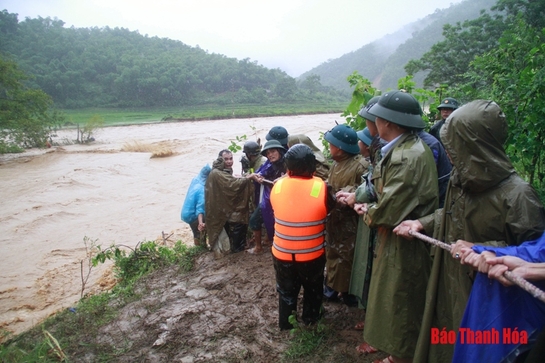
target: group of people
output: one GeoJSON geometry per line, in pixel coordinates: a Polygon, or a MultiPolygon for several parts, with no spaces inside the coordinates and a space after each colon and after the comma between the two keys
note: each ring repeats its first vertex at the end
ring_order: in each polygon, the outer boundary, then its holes
{"type": "Polygon", "coordinates": [[[543,279],[543,265],[527,265],[545,261],[545,210],[535,190],[516,173],[503,145],[507,138],[507,121],[499,106],[492,101],[476,100],[460,106],[454,98],[444,98],[438,108],[443,118],[426,133],[420,105],[412,95],[403,91],[390,91],[369,101],[358,113],[367,123],[363,130],[356,131],[346,125],[337,125],[324,134],[333,161],[331,165],[306,135],[291,135],[281,126],[272,127],[262,150],[257,142],[247,142],[244,147],[243,176],[232,176],[233,156],[224,149],[211,167],[204,168],[194,181],[202,186],[205,207],[194,211],[188,220],[198,243],[203,243],[198,234],[206,229],[211,247],[216,243],[222,230],[230,237],[232,253],[245,249],[248,222],[256,244],[249,253],[262,253],[262,229],[272,243],[272,253],[279,299],[279,328],[292,329],[288,317],[296,310],[299,292],[303,288],[302,320],[306,324],[316,323],[324,313],[323,298],[366,309],[365,321],[354,325],[363,332],[364,342],[356,348],[363,354],[381,350],[389,355],[382,362],[424,362],[521,361],[541,356],[529,351],[545,323],[545,305],[526,293],[502,286],[509,283],[502,275],[507,269],[531,279],[543,279]],[[507,332],[523,330],[527,339],[511,339],[489,344],[464,340],[466,331],[484,333],[492,329],[507,332]],[[451,245],[449,252],[415,237],[415,231],[451,245]],[[488,276],[498,280],[493,286],[488,276]]]}

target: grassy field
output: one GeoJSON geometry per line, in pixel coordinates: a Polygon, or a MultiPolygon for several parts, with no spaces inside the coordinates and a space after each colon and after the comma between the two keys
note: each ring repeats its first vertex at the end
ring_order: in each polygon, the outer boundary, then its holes
{"type": "Polygon", "coordinates": [[[92,108],[72,110],[62,110],[66,117],[66,124],[84,124],[94,116],[100,116],[104,121],[104,126],[115,125],[127,125],[141,123],[183,120],[202,120],[259,117],[306,114],[331,113],[342,113],[347,104],[343,102],[315,103],[309,103],[256,105],[257,104],[215,105],[211,104],[205,105],[172,107],[168,108],[116,109],[92,108]]]}

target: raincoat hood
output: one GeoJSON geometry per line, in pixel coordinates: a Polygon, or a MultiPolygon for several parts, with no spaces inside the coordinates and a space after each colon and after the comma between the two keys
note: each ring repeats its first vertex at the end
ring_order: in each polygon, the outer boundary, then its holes
{"type": "Polygon", "coordinates": [[[508,130],[505,115],[495,102],[486,100],[477,100],[467,104],[453,112],[446,121],[440,132],[440,136],[446,150],[454,166],[451,177],[453,184],[460,185],[463,190],[470,192],[480,192],[495,186],[515,172],[511,162],[505,152],[503,147],[508,135],[508,130]]]}
{"type": "Polygon", "coordinates": [[[197,177],[198,180],[203,186],[206,182],[206,180],[209,174],[210,174],[211,168],[209,164],[207,164],[202,168],[197,177]]]}
{"type": "Polygon", "coordinates": [[[231,168],[227,168],[226,169],[224,160],[222,157],[218,157],[216,160],[214,160],[212,167],[214,169],[218,169],[222,171],[226,172],[230,174],[233,174],[233,170],[231,168]]]}

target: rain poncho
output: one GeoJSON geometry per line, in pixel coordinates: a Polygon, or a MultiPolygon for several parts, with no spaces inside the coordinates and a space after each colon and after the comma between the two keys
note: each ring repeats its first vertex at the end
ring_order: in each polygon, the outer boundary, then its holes
{"type": "MultiPolygon", "coordinates": [[[[326,265],[327,274],[326,285],[330,288],[338,292],[348,292],[349,288],[357,230],[358,218],[358,214],[350,207],[345,205],[337,204],[335,208],[331,211],[326,227],[327,233],[326,238],[327,242],[326,253],[327,260],[326,265]]],[[[332,193],[335,194],[339,191],[354,192],[361,181],[361,177],[367,170],[367,165],[360,155],[356,155],[346,154],[342,160],[335,161],[332,167],[329,175],[328,184],[331,188],[332,193]]]]}
{"type": "Polygon", "coordinates": [[[423,242],[416,240],[408,240],[393,233],[393,228],[406,219],[414,219],[427,215],[435,210],[438,204],[438,193],[437,172],[432,153],[426,144],[415,133],[406,133],[386,146],[390,148],[383,156],[374,169],[372,178],[378,197],[377,203],[368,204],[368,212],[364,219],[368,226],[377,230],[377,238],[369,291],[364,333],[364,340],[372,346],[399,358],[412,358],[421,324],[427,282],[431,265],[428,246],[423,242]]]}
{"type": "Polygon", "coordinates": [[[196,221],[199,214],[205,214],[205,188],[206,180],[211,170],[211,168],[208,164],[203,167],[198,175],[194,178],[192,180],[188,189],[181,212],[181,219],[186,223],[190,224],[196,221]]]}
{"type": "MultiPolygon", "coordinates": [[[[497,104],[491,101],[477,100],[463,106],[452,113],[441,130],[441,139],[453,163],[453,168],[447,191],[444,208],[431,215],[420,219],[425,232],[444,242],[453,243],[460,239],[474,243],[495,246],[518,245],[525,241],[538,238],[545,228],[545,216],[543,207],[534,189],[517,175],[503,148],[508,132],[505,116],[497,104]]],[[[414,362],[451,362],[454,345],[430,345],[430,328],[437,328],[457,331],[473,284],[473,270],[453,259],[450,254],[440,249],[433,248],[434,259],[427,291],[425,311],[414,362]]]]}
{"type": "Polygon", "coordinates": [[[225,168],[223,158],[219,157],[214,163],[211,171],[206,182],[205,196],[206,225],[209,238],[210,247],[214,249],[217,240],[226,222],[231,222],[248,224],[249,214],[249,201],[250,197],[253,192],[253,185],[249,179],[245,178],[237,178],[232,175],[232,169],[225,168]]]}
{"type": "MultiPolygon", "coordinates": [[[[517,286],[504,287],[501,283],[494,279],[489,279],[487,275],[478,272],[460,327],[467,328],[474,332],[479,331],[483,332],[497,330],[499,339],[498,344],[469,344],[467,340],[467,334],[463,334],[464,341],[459,337],[456,343],[453,362],[488,362],[493,363],[505,362],[509,363],[514,362],[517,356],[531,348],[540,331],[545,328],[545,304],[517,286]],[[523,344],[514,344],[512,340],[514,334],[527,334],[528,342],[523,344]]],[[[498,257],[508,255],[518,257],[529,262],[545,262],[545,234],[540,239],[524,243],[519,246],[512,246],[500,248],[485,246],[474,246],[473,250],[478,253],[485,251],[493,251],[498,257]]],[[[543,290],[545,286],[545,281],[535,281],[534,284],[543,290]]]]}

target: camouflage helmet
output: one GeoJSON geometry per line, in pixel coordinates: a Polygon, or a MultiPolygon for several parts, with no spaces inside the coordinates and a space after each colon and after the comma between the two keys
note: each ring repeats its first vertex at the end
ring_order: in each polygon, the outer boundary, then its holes
{"type": "Polygon", "coordinates": [[[359,148],[357,143],[358,139],[356,132],[352,128],[345,124],[340,124],[342,125],[337,125],[332,129],[328,131],[324,134],[324,139],[331,144],[344,151],[350,154],[359,154],[359,148]]]}
{"type": "Polygon", "coordinates": [[[419,103],[414,96],[405,92],[396,90],[388,92],[381,96],[378,102],[371,107],[368,112],[375,116],[408,129],[424,129],[426,126],[422,118],[422,110],[419,103]]]}
{"type": "Polygon", "coordinates": [[[243,149],[243,153],[253,156],[259,155],[261,151],[261,145],[254,141],[248,141],[244,143],[243,149]]]}
{"type": "Polygon", "coordinates": [[[437,108],[439,110],[446,108],[450,109],[455,110],[459,107],[459,104],[457,100],[453,98],[447,97],[449,98],[445,98],[437,108]]]}
{"type": "Polygon", "coordinates": [[[377,103],[380,98],[380,96],[376,96],[372,98],[371,98],[364,107],[362,107],[358,113],[358,115],[367,120],[372,121],[370,122],[375,122],[376,116],[369,114],[369,109],[376,103],[377,103]]]}

